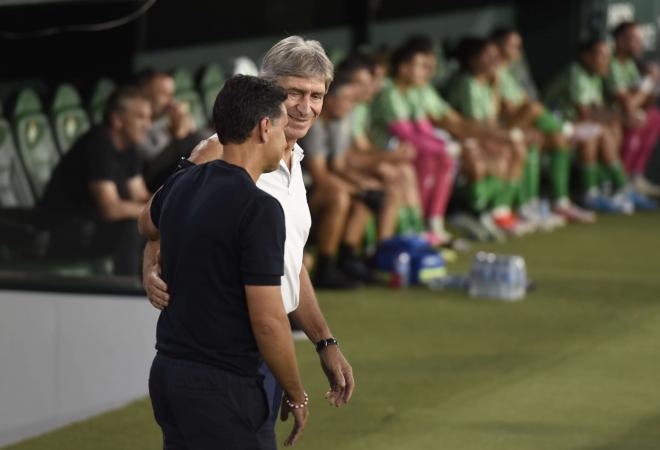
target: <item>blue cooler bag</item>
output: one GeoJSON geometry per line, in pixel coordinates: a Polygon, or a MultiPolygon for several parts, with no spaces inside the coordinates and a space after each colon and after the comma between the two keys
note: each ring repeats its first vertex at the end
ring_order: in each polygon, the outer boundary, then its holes
{"type": "Polygon", "coordinates": [[[395,268],[395,264],[399,255],[403,253],[410,255],[410,272],[409,276],[410,284],[426,284],[436,279],[446,277],[446,267],[445,262],[440,253],[432,248],[430,244],[422,237],[415,235],[403,235],[394,237],[380,243],[375,258],[375,265],[377,270],[388,272],[393,272],[395,268]]]}

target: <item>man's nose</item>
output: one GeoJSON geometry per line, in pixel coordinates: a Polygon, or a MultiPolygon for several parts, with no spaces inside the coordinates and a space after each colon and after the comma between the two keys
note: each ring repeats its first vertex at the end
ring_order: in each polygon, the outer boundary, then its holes
{"type": "Polygon", "coordinates": [[[311,106],[310,99],[308,96],[304,96],[296,106],[297,111],[303,116],[306,117],[310,114],[311,110],[311,106]]]}

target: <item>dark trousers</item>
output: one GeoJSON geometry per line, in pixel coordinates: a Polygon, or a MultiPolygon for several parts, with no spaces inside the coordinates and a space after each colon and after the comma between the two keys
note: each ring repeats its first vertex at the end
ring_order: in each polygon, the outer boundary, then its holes
{"type": "Polygon", "coordinates": [[[262,363],[259,370],[260,374],[264,377],[263,382],[264,389],[265,389],[270,407],[270,419],[274,425],[276,423],[282,399],[283,392],[281,387],[268,367],[265,363],[262,363]]]}
{"type": "Polygon", "coordinates": [[[276,446],[273,424],[270,418],[270,409],[262,378],[242,377],[204,364],[174,359],[157,353],[152,364],[149,380],[149,389],[154,415],[163,433],[163,449],[171,450],[275,450],[276,446]]]}

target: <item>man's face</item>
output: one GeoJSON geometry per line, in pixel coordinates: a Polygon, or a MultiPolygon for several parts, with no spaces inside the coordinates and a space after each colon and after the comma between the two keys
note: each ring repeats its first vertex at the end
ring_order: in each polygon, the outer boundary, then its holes
{"type": "Polygon", "coordinates": [[[509,34],[500,47],[503,56],[509,61],[516,61],[520,59],[522,55],[522,39],[519,33],[514,32],[509,34]]]}
{"type": "Polygon", "coordinates": [[[269,135],[269,139],[265,146],[264,153],[266,165],[264,173],[273,171],[277,169],[281,160],[288,148],[285,131],[289,122],[289,119],[284,102],[281,106],[281,115],[276,119],[271,121],[271,126],[269,135]]]}
{"type": "Polygon", "coordinates": [[[609,68],[610,56],[610,50],[608,45],[604,42],[603,42],[596,45],[587,55],[585,61],[589,70],[598,75],[603,76],[607,75],[609,68]]]}
{"type": "Polygon", "coordinates": [[[436,73],[437,65],[437,59],[434,53],[429,53],[424,55],[425,65],[425,78],[427,83],[431,81],[436,73]]]}
{"type": "Polygon", "coordinates": [[[150,81],[146,87],[145,92],[151,102],[153,117],[158,118],[162,117],[165,113],[167,109],[174,101],[175,87],[174,79],[169,76],[156,76],[150,81]]]}
{"type": "Polygon", "coordinates": [[[402,64],[399,71],[400,76],[404,79],[404,81],[415,86],[421,86],[425,84],[427,80],[428,67],[426,57],[423,53],[416,53],[411,60],[402,64]]]}
{"type": "Polygon", "coordinates": [[[644,51],[644,45],[642,33],[640,26],[633,26],[627,30],[624,34],[623,39],[625,41],[624,45],[625,49],[629,55],[633,58],[637,59],[641,57],[644,51]]]}
{"type": "Polygon", "coordinates": [[[333,95],[328,97],[326,107],[328,111],[333,119],[342,119],[351,113],[355,105],[356,99],[359,96],[357,87],[352,84],[348,84],[343,86],[333,93],[333,95]]]}
{"type": "Polygon", "coordinates": [[[374,92],[374,96],[383,89],[384,82],[387,76],[387,67],[383,64],[375,64],[373,79],[372,91],[374,92]]]}
{"type": "Polygon", "coordinates": [[[369,70],[365,68],[359,69],[354,72],[351,78],[351,83],[355,86],[356,96],[356,101],[361,102],[370,101],[375,94],[373,77],[369,70]]]}
{"type": "Polygon", "coordinates": [[[326,90],[325,84],[325,80],[321,78],[306,78],[294,76],[281,77],[278,81],[279,86],[285,90],[288,95],[287,99],[284,103],[288,117],[288,124],[285,129],[286,137],[288,141],[293,141],[298,140],[304,137],[320,114],[323,106],[323,102],[326,90]]]}
{"type": "Polygon", "coordinates": [[[494,77],[500,64],[501,60],[499,51],[497,47],[494,43],[489,43],[479,55],[475,57],[473,64],[473,69],[477,75],[484,75],[488,77],[494,77]]]}
{"type": "Polygon", "coordinates": [[[118,120],[116,122],[120,128],[125,140],[133,144],[138,144],[144,141],[151,126],[151,108],[150,104],[146,99],[138,98],[131,98],[124,101],[124,110],[117,115],[118,120]]]}

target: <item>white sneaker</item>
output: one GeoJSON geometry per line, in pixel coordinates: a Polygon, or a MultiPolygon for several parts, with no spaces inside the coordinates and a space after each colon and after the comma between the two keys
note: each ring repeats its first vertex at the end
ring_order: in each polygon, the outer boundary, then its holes
{"type": "Polygon", "coordinates": [[[632,180],[632,185],[635,190],[640,193],[646,196],[652,197],[656,197],[660,198],[660,186],[651,182],[642,175],[635,175],[632,180]]]}
{"type": "Polygon", "coordinates": [[[482,213],[479,218],[479,221],[484,228],[488,233],[493,240],[497,242],[504,242],[507,240],[505,234],[497,225],[494,221],[492,215],[489,213],[482,213]]]}
{"type": "Polygon", "coordinates": [[[620,191],[611,197],[611,200],[614,205],[619,208],[620,212],[625,215],[632,215],[635,211],[634,203],[631,201],[630,197],[625,191],[620,191]]]}

